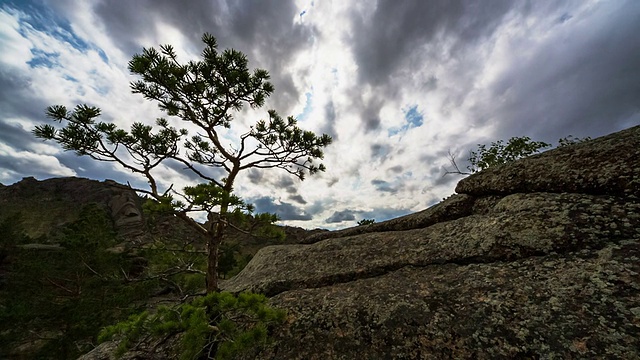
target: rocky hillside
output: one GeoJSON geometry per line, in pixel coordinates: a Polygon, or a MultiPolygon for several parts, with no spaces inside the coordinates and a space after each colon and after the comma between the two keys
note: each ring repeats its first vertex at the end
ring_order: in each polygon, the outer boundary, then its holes
{"type": "MultiPolygon", "coordinates": [[[[162,217],[150,221],[144,217],[142,210],[142,199],[124,185],[111,180],[100,181],[74,177],[54,178],[39,181],[32,177],[28,177],[12,185],[0,185],[0,221],[19,213],[25,233],[34,240],[56,231],[56,229],[76,220],[85,205],[96,204],[106,210],[111,216],[115,230],[125,242],[149,241],[148,236],[188,241],[184,237],[194,238],[200,236],[178,218],[162,217]]],[[[265,245],[275,243],[245,236],[240,233],[234,233],[232,229],[229,233],[229,241],[243,243],[248,253],[252,254],[265,245]]],[[[308,231],[298,227],[281,226],[286,235],[285,243],[298,243],[311,233],[324,232],[320,230],[308,231]]]]}
{"type": "Polygon", "coordinates": [[[102,182],[88,179],[71,177],[65,178],[55,178],[39,181],[34,178],[30,177],[12,185],[0,187],[0,219],[19,213],[23,222],[24,228],[30,238],[37,238],[46,235],[63,225],[77,219],[83,206],[93,203],[99,204],[110,212],[120,234],[126,236],[138,236],[143,230],[143,223],[141,215],[140,202],[135,193],[110,180],[102,182]]]}
{"type": "Polygon", "coordinates": [[[289,311],[288,324],[275,333],[275,343],[254,357],[262,359],[515,359],[640,358],[640,126],[584,143],[567,146],[478,173],[460,181],[453,196],[425,211],[382,223],[310,236],[304,244],[263,247],[240,274],[223,285],[225,290],[235,292],[249,290],[269,294],[271,304],[289,311]]]}

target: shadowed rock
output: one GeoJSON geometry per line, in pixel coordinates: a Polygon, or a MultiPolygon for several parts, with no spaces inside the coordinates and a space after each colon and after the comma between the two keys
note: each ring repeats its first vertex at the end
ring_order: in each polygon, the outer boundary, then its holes
{"type": "Polygon", "coordinates": [[[111,210],[111,214],[119,234],[124,237],[130,238],[143,235],[144,231],[144,221],[141,208],[136,194],[132,191],[128,192],[123,192],[112,197],[109,202],[109,206],[111,210]]]}
{"type": "Polygon", "coordinates": [[[135,192],[126,186],[111,180],[99,181],[76,177],[54,178],[39,181],[32,177],[28,177],[12,185],[0,187],[0,219],[18,213],[23,215],[24,228],[29,236],[37,238],[67,223],[76,221],[83,207],[89,204],[96,204],[103,208],[110,213],[115,225],[114,229],[126,240],[130,240],[142,234],[144,227],[139,201],[135,192]]]}

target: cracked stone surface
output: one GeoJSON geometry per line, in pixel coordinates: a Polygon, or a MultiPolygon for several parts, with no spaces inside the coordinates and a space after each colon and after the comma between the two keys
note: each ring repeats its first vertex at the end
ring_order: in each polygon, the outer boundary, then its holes
{"type": "MultiPolygon", "coordinates": [[[[272,246],[261,249],[240,274],[222,284],[223,290],[235,292],[252,291],[267,293],[271,305],[288,311],[287,323],[273,330],[271,344],[245,356],[249,359],[588,359],[595,358],[640,359],[640,162],[640,125],[605,137],[551,151],[478,173],[460,181],[455,195],[424,211],[381,223],[312,235],[299,245],[272,246]]],[[[163,358],[163,354],[135,355],[139,359],[163,358]]],[[[107,359],[108,354],[90,359],[107,359]]]]}
{"type": "Polygon", "coordinates": [[[487,215],[472,215],[418,229],[369,233],[324,240],[310,245],[287,245],[266,247],[259,252],[241,273],[224,284],[224,290],[235,292],[247,290],[264,293],[271,297],[283,291],[321,287],[380,275],[409,265],[420,266],[452,263],[457,264],[510,261],[536,255],[567,252],[585,248],[601,248],[618,239],[640,238],[640,202],[629,202],[616,197],[572,194],[534,193],[530,194],[515,194],[504,197],[487,215]]]}

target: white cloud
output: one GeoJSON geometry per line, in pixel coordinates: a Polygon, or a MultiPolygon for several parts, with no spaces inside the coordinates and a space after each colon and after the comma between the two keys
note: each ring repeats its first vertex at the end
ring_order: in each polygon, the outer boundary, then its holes
{"type": "MultiPolygon", "coordinates": [[[[0,53],[0,75],[12,74],[11,84],[19,83],[13,104],[0,98],[0,109],[12,109],[6,119],[25,131],[0,136],[4,159],[19,165],[0,165],[1,180],[30,175],[35,165],[53,176],[75,172],[54,160],[60,150],[48,143],[26,142],[25,149],[15,150],[8,146],[43,120],[33,106],[86,103],[102,108],[105,119],[126,128],[134,121],[151,123],[161,115],[156,105],[130,93],[127,61],[144,46],[172,43],[182,61],[193,59],[201,52],[200,32],[213,31],[219,41],[247,52],[251,66],[267,67],[277,90],[263,109],[244,109],[237,117],[234,129],[221,132],[225,142],[237,147],[237,138],[274,106],[282,116],[302,114],[299,126],[319,133],[326,132],[335,136],[335,143],[325,150],[327,172],[290,186],[282,186],[283,170],[263,171],[259,182],[252,182],[248,174],[240,175],[236,188],[241,196],[262,200],[265,206],[278,206],[291,214],[311,214],[313,220],[286,222],[303,227],[345,227],[356,222],[325,223],[334,213],[380,219],[422,209],[452,192],[456,181],[442,180],[443,167],[448,167],[447,150],[463,159],[475,144],[526,134],[547,141],[573,133],[577,136],[597,136],[637,122],[637,91],[639,44],[637,18],[640,8],[635,2],[572,2],[538,1],[527,7],[523,1],[493,2],[484,13],[474,13],[466,4],[458,7],[448,3],[426,14],[421,10],[432,9],[426,1],[329,2],[317,1],[278,2],[280,12],[257,5],[250,7],[212,1],[198,10],[181,4],[185,11],[169,15],[157,9],[174,9],[176,3],[157,0],[150,9],[148,1],[132,2],[54,2],[48,30],[30,24],[30,16],[46,21],[51,14],[28,14],[4,5],[0,10],[0,41],[4,52],[0,53]],[[423,117],[421,126],[408,126],[405,112],[414,105],[423,117]],[[585,121],[585,114],[602,110],[607,122],[592,115],[585,121]],[[28,63],[39,55],[45,63],[31,68],[28,63]],[[593,49],[607,45],[613,47],[604,54],[593,49]],[[69,38],[82,42],[85,46],[73,45],[69,38]]],[[[190,181],[176,171],[179,167],[161,167],[158,173],[165,185],[172,183],[179,189],[190,181]]],[[[101,170],[122,177],[132,175],[125,170],[101,170]]],[[[91,176],[96,170],[83,165],[83,176],[91,176]]],[[[185,126],[179,120],[171,120],[174,126],[185,126]]]]}
{"type": "Polygon", "coordinates": [[[4,169],[0,176],[0,182],[5,183],[10,183],[14,181],[17,173],[23,172],[34,175],[49,174],[55,176],[74,176],[77,174],[74,170],[62,165],[56,157],[52,155],[45,155],[24,151],[16,151],[4,144],[0,143],[0,162],[4,162],[8,159],[11,164],[11,169],[4,169]]]}

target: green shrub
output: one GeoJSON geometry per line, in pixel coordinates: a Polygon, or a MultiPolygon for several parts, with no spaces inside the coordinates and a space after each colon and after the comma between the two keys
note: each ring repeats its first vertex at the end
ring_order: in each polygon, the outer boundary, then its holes
{"type": "Polygon", "coordinates": [[[42,239],[30,239],[24,235],[18,219],[10,218],[12,226],[5,222],[0,223],[0,229],[9,229],[3,235],[2,244],[7,258],[5,279],[0,291],[0,358],[70,359],[90,350],[96,334],[103,327],[125,318],[133,312],[139,311],[143,301],[157,288],[157,281],[133,282],[124,281],[122,274],[133,266],[129,256],[106,250],[119,243],[110,218],[105,208],[95,204],[91,204],[82,208],[78,219],[60,227],[42,239]],[[25,247],[19,245],[26,244],[60,244],[51,248],[25,247]],[[33,342],[35,338],[38,344],[18,353],[14,352],[23,344],[33,342]]]}
{"type": "Polygon", "coordinates": [[[358,227],[359,226],[363,226],[373,224],[375,223],[375,219],[363,219],[357,222],[358,227]]]}
{"type": "Polygon", "coordinates": [[[531,138],[525,136],[523,137],[514,137],[508,140],[506,144],[501,140],[494,142],[488,147],[482,144],[478,144],[478,150],[472,151],[468,160],[472,164],[467,168],[473,173],[486,169],[493,166],[509,163],[514,161],[534,154],[545,148],[549,147],[552,145],[544,142],[532,141],[531,138]]]}
{"type": "Polygon", "coordinates": [[[175,307],[159,307],[154,315],[150,315],[146,312],[102,330],[99,336],[99,341],[115,340],[120,342],[116,355],[120,356],[127,350],[135,347],[134,345],[151,337],[157,340],[180,334],[180,359],[197,359],[201,354],[214,355],[216,359],[232,359],[245,352],[267,343],[269,327],[283,322],[286,315],[284,311],[271,308],[266,305],[266,297],[260,294],[242,293],[236,296],[230,293],[221,293],[211,293],[175,307]]]}

